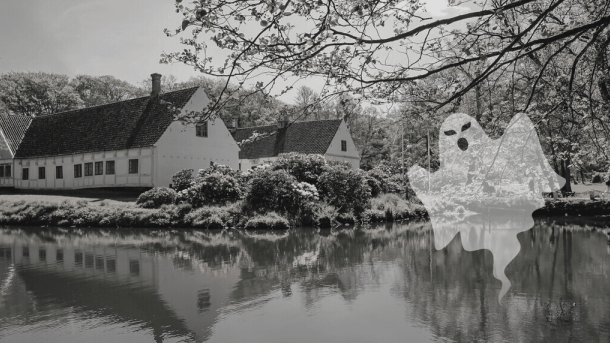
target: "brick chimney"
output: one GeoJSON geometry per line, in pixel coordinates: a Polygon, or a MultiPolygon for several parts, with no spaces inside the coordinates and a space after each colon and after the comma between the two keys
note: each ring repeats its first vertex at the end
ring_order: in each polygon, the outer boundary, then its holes
{"type": "Polygon", "coordinates": [[[161,92],[161,79],[162,75],[157,73],[152,73],[154,74],[151,74],[152,81],[152,85],[151,98],[155,98],[158,97],[161,92]]]}
{"type": "Polygon", "coordinates": [[[287,114],[282,114],[279,119],[277,123],[277,128],[280,129],[285,128],[288,126],[289,122],[289,118],[287,114]]]}

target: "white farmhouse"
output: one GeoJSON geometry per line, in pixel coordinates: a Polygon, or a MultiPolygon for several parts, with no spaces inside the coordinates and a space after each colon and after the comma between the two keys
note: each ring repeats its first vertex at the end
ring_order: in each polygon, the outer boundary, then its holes
{"type": "Polygon", "coordinates": [[[234,140],[240,144],[239,161],[241,170],[246,170],[263,163],[275,161],[279,154],[292,152],[308,154],[320,154],[327,160],[349,161],[353,169],[360,169],[360,157],[346,123],[341,119],[287,123],[287,121],[282,121],[275,125],[232,129],[234,140]]]}
{"type": "Polygon", "coordinates": [[[0,140],[0,163],[3,168],[0,186],[22,189],[71,189],[109,187],[145,187],[168,186],[174,173],[183,169],[199,169],[218,163],[237,169],[239,148],[221,119],[217,118],[196,127],[184,125],[174,119],[175,109],[182,111],[200,111],[210,102],[202,88],[198,87],[160,94],[160,74],[153,74],[153,90],[150,96],[109,104],[27,119],[18,116],[4,115],[0,117],[2,136],[0,140]]]}

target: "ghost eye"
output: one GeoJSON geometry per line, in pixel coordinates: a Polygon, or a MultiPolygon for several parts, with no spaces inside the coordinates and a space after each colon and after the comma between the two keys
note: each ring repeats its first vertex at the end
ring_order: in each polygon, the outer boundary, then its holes
{"type": "Polygon", "coordinates": [[[450,131],[445,131],[444,134],[448,136],[454,135],[457,133],[453,130],[448,130],[450,131]]]}
{"type": "Polygon", "coordinates": [[[462,126],[461,131],[464,131],[470,128],[471,126],[471,122],[468,123],[462,126]]]}

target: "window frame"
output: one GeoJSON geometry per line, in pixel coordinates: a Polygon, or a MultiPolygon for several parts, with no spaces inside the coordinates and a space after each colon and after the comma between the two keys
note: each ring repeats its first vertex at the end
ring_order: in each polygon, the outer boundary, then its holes
{"type": "Polygon", "coordinates": [[[108,175],[115,175],[115,161],[113,160],[108,160],[110,161],[106,161],[105,168],[105,174],[108,175]],[[110,170],[110,166],[112,167],[110,170]]]}
{"type": "Polygon", "coordinates": [[[93,176],[93,162],[86,162],[88,163],[84,163],[84,176],[86,177],[93,176]]]}
{"type": "Polygon", "coordinates": [[[46,167],[44,166],[39,166],[38,169],[38,179],[42,180],[45,179],[46,179],[46,167]]]}
{"type": "Polygon", "coordinates": [[[206,121],[202,124],[200,124],[195,126],[196,136],[199,137],[207,138],[209,134],[208,130],[209,126],[208,125],[208,121],[206,121]]]}
{"type": "Polygon", "coordinates": [[[22,168],[22,180],[29,180],[29,168],[22,168]]]}
{"type": "Polygon", "coordinates": [[[74,178],[81,178],[83,174],[83,169],[82,164],[75,164],[74,167],[74,178]]]}
{"type": "Polygon", "coordinates": [[[347,150],[347,141],[345,140],[341,140],[341,150],[342,152],[346,152],[347,150]]]}
{"type": "Polygon", "coordinates": [[[139,159],[129,159],[128,162],[128,174],[138,174],[139,172],[139,159]],[[135,166],[135,171],[134,168],[133,168],[135,166]],[[135,161],[135,164],[134,163],[135,161]]]}
{"type": "Polygon", "coordinates": [[[104,165],[103,161],[96,161],[94,165],[94,175],[103,175],[104,169],[104,165]]]}
{"type": "Polygon", "coordinates": [[[63,179],[63,166],[56,166],[55,170],[56,172],[56,179],[63,179]]]}
{"type": "Polygon", "coordinates": [[[5,177],[12,177],[12,166],[9,164],[4,166],[5,170],[4,173],[5,177]]]}

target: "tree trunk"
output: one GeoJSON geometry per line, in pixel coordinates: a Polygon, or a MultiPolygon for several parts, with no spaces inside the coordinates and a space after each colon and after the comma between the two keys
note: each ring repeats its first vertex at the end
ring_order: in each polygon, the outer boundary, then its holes
{"type": "Polygon", "coordinates": [[[561,175],[566,181],[565,185],[563,186],[561,190],[563,193],[568,192],[572,192],[571,185],[571,172],[569,166],[569,157],[568,160],[562,160],[561,163],[561,175]]]}

